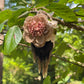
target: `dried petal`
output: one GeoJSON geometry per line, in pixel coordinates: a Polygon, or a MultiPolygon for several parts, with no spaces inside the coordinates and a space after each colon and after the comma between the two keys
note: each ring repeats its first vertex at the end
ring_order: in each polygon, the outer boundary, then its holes
{"type": "Polygon", "coordinates": [[[43,34],[41,37],[36,37],[35,41],[33,42],[36,47],[43,47],[45,44],[45,38],[43,34]]]}
{"type": "Polygon", "coordinates": [[[30,43],[34,41],[34,38],[30,35],[24,32],[23,34],[23,38],[24,38],[26,42],[30,43]]]}

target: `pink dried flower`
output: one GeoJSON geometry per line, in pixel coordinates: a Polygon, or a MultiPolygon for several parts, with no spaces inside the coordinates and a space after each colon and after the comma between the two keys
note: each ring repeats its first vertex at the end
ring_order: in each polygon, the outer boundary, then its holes
{"type": "Polygon", "coordinates": [[[31,18],[29,16],[29,18],[26,23],[27,25],[27,29],[29,33],[33,36],[41,36],[45,30],[46,24],[46,19],[43,17],[45,16],[37,15],[31,18]]]}
{"type": "Polygon", "coordinates": [[[38,14],[34,16],[32,17],[33,16],[29,16],[25,19],[23,29],[24,27],[23,38],[27,41],[25,42],[32,43],[36,46],[39,47],[43,47],[45,45],[46,41],[50,41],[50,39],[53,43],[54,41],[55,35],[54,32],[54,28],[53,30],[54,26],[53,26],[51,21],[48,21],[48,19],[46,15],[42,14],[38,14]]]}

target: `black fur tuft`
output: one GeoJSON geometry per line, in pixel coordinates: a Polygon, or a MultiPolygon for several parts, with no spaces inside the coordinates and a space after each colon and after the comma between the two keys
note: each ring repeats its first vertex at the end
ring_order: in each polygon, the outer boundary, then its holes
{"type": "Polygon", "coordinates": [[[42,67],[43,74],[44,78],[47,74],[47,71],[50,58],[50,55],[53,47],[53,43],[51,41],[47,41],[49,42],[46,42],[44,46],[39,48],[33,45],[35,44],[31,43],[32,51],[34,56],[34,60],[35,60],[37,59],[39,71],[40,74],[41,68],[42,67]]]}

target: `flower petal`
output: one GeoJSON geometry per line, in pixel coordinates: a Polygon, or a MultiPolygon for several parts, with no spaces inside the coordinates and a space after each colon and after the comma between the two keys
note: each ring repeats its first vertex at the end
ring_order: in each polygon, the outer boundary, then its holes
{"type": "Polygon", "coordinates": [[[36,37],[34,43],[35,46],[38,47],[43,47],[45,44],[45,38],[43,34],[42,36],[36,37]]]}
{"type": "Polygon", "coordinates": [[[30,43],[34,41],[34,38],[30,35],[24,32],[23,34],[23,38],[24,38],[26,42],[30,43]]]}

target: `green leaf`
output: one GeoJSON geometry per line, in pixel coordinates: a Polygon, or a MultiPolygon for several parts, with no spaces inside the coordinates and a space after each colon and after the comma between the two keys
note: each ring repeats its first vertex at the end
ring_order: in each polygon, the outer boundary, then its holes
{"type": "Polygon", "coordinates": [[[0,23],[0,31],[1,33],[4,26],[3,22],[1,25],[0,23]]]}
{"type": "Polygon", "coordinates": [[[16,21],[16,25],[20,26],[24,26],[23,25],[25,18],[20,18],[16,21]]]}
{"type": "Polygon", "coordinates": [[[84,15],[84,9],[80,8],[78,12],[75,12],[79,15],[84,15]]]}
{"type": "Polygon", "coordinates": [[[42,5],[42,7],[47,5],[48,4],[54,0],[36,0],[36,5],[37,7],[41,7],[42,5]]]}
{"type": "Polygon", "coordinates": [[[50,65],[52,65],[56,64],[56,57],[52,57],[50,63],[50,65]]]}
{"type": "Polygon", "coordinates": [[[73,81],[69,84],[84,84],[80,82],[82,81],[73,81]]]}
{"type": "Polygon", "coordinates": [[[20,8],[22,9],[19,9],[13,13],[13,14],[9,19],[8,24],[10,27],[16,25],[17,24],[19,15],[20,15],[26,11],[28,9],[24,8],[20,8]]]}
{"type": "Polygon", "coordinates": [[[58,3],[66,5],[67,1],[68,0],[60,0],[58,3]]]}
{"type": "Polygon", "coordinates": [[[12,14],[12,11],[8,9],[7,10],[1,11],[0,14],[0,22],[1,24],[4,20],[9,19],[9,18],[12,14]]]}
{"type": "Polygon", "coordinates": [[[22,34],[20,28],[16,26],[14,26],[10,28],[5,37],[4,49],[4,53],[7,54],[8,54],[13,51],[21,40],[22,36],[22,34]]]}
{"type": "Polygon", "coordinates": [[[3,46],[4,45],[0,45],[0,52],[2,52],[3,46]]]}
{"type": "Polygon", "coordinates": [[[70,78],[70,76],[66,76],[65,78],[65,82],[67,82],[70,78]]]}
{"type": "Polygon", "coordinates": [[[75,1],[71,0],[68,0],[68,2],[72,2],[72,1],[77,4],[77,3],[82,4],[84,4],[84,0],[73,0],[75,1]]]}
{"type": "Polygon", "coordinates": [[[74,59],[79,62],[84,63],[84,54],[82,54],[75,56],[74,59]]]}
{"type": "Polygon", "coordinates": [[[74,13],[69,7],[62,4],[56,3],[52,3],[46,8],[50,9],[50,10],[55,12],[55,16],[56,15],[64,19],[64,20],[70,22],[78,20],[77,19],[76,15],[74,13]]]}
{"type": "Polygon", "coordinates": [[[27,57],[27,53],[28,55],[27,49],[24,49],[24,50],[20,47],[18,47],[10,53],[9,57],[11,58],[11,57],[15,59],[18,57],[25,60],[27,57]]]}
{"type": "Polygon", "coordinates": [[[66,50],[69,48],[70,47],[68,47],[66,42],[62,41],[59,45],[57,49],[56,50],[55,55],[57,56],[61,56],[65,51],[66,50]]]}
{"type": "Polygon", "coordinates": [[[51,84],[50,76],[47,76],[43,82],[43,84],[51,84]]]}
{"type": "Polygon", "coordinates": [[[74,0],[74,3],[78,4],[76,3],[84,4],[84,0],[74,0]]]}

